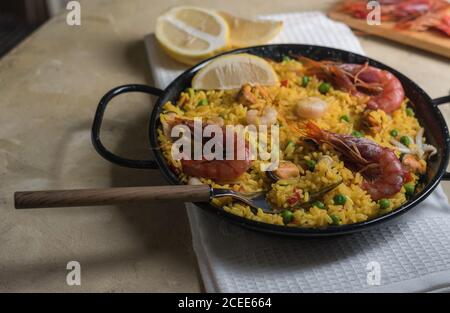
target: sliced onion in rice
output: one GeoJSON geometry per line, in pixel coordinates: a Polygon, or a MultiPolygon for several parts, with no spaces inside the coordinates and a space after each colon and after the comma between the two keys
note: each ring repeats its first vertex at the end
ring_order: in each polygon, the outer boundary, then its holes
{"type": "Polygon", "coordinates": [[[428,144],[424,144],[424,146],[423,144],[424,152],[428,152],[430,153],[429,156],[430,157],[436,154],[437,154],[437,150],[436,147],[433,146],[428,144]]]}
{"type": "Polygon", "coordinates": [[[409,149],[409,148],[398,141],[394,139],[391,139],[390,142],[393,145],[402,153],[411,153],[411,149],[409,149]]]}
{"type": "Polygon", "coordinates": [[[418,147],[422,149],[423,147],[423,140],[424,128],[420,128],[416,136],[416,138],[415,142],[418,147]]]}
{"type": "Polygon", "coordinates": [[[430,157],[436,154],[437,153],[437,149],[433,146],[428,144],[423,144],[423,139],[424,129],[420,128],[416,136],[415,141],[411,140],[412,139],[408,136],[409,137],[411,141],[415,143],[414,147],[410,148],[406,146],[400,142],[394,139],[391,139],[390,142],[392,144],[402,153],[405,153],[417,155],[420,159],[425,159],[425,154],[429,152],[428,157],[430,157]]]}
{"type": "Polygon", "coordinates": [[[328,166],[331,166],[333,163],[333,159],[328,155],[323,155],[323,156],[319,158],[318,162],[321,163],[323,162],[324,163],[328,166]]]}

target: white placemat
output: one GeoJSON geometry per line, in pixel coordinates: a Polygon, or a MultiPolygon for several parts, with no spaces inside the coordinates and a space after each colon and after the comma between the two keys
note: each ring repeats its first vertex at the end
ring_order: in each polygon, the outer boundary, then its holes
{"type": "MultiPolygon", "coordinates": [[[[443,190],[439,187],[423,203],[406,214],[390,223],[368,231],[346,236],[316,239],[287,238],[261,234],[232,225],[228,222],[205,212],[191,204],[187,204],[194,246],[205,287],[207,292],[409,292],[448,291],[450,287],[450,206],[443,190]]],[[[284,29],[274,42],[279,43],[304,43],[335,47],[363,54],[360,44],[347,26],[330,20],[320,11],[299,13],[279,14],[266,17],[285,21],[284,29]]],[[[187,67],[168,58],[160,49],[152,34],[144,38],[156,87],[164,88],[187,67]]]]}

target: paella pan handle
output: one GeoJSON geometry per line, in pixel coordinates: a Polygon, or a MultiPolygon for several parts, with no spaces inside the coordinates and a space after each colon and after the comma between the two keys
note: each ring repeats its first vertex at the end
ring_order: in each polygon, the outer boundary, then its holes
{"type": "MultiPolygon", "coordinates": [[[[437,106],[443,104],[450,103],[450,96],[446,96],[438,98],[432,100],[432,103],[437,106]]],[[[442,178],[444,180],[450,180],[450,172],[445,172],[442,178]]]]}
{"type": "Polygon", "coordinates": [[[435,105],[439,105],[447,103],[450,103],[450,95],[448,96],[446,96],[438,98],[432,100],[432,103],[435,105]]]}
{"type": "Polygon", "coordinates": [[[162,93],[162,90],[150,86],[135,84],[130,84],[128,85],[118,86],[105,94],[100,101],[95,114],[91,134],[92,144],[96,150],[102,157],[111,162],[121,166],[133,168],[157,169],[158,167],[156,162],[152,160],[135,160],[121,157],[113,153],[106,148],[101,141],[100,136],[100,131],[105,110],[110,101],[115,97],[121,94],[131,92],[142,92],[159,97],[162,93]]]}

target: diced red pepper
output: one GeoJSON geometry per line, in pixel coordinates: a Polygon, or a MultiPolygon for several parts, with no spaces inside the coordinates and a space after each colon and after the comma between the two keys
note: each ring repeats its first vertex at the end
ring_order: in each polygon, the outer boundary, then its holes
{"type": "Polygon", "coordinates": [[[301,195],[299,191],[295,190],[294,191],[293,195],[290,196],[287,200],[288,203],[291,207],[295,205],[300,201],[301,197],[301,195]]]}
{"type": "Polygon", "coordinates": [[[288,80],[282,80],[281,82],[281,86],[284,87],[288,87],[288,80]]]}
{"type": "Polygon", "coordinates": [[[296,195],[294,195],[290,197],[287,200],[287,201],[290,206],[294,206],[298,201],[298,197],[297,199],[296,195]]]}
{"type": "Polygon", "coordinates": [[[407,182],[411,182],[413,179],[413,177],[410,172],[405,172],[404,176],[404,180],[407,184],[407,182]]]}

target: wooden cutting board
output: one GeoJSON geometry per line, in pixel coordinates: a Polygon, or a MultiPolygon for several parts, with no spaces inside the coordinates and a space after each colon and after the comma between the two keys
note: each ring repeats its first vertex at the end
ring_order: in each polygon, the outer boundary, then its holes
{"type": "Polygon", "coordinates": [[[418,32],[414,31],[400,30],[396,29],[393,22],[384,22],[380,25],[368,25],[365,19],[357,19],[343,13],[334,11],[330,11],[328,14],[330,18],[344,23],[348,25],[352,28],[363,32],[375,35],[408,45],[418,48],[450,58],[450,38],[433,31],[418,32]]]}

